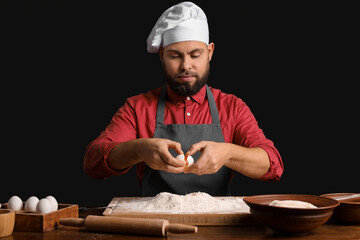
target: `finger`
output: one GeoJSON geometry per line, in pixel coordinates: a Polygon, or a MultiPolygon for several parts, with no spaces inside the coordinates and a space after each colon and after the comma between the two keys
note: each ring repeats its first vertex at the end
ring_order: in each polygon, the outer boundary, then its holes
{"type": "Polygon", "coordinates": [[[193,173],[198,175],[202,175],[206,173],[206,168],[205,170],[206,164],[206,157],[203,156],[205,155],[201,155],[197,161],[192,165],[188,167],[186,167],[184,172],[187,173],[193,173]]]}
{"type": "Polygon", "coordinates": [[[203,174],[200,168],[198,168],[195,164],[193,165],[192,165],[188,167],[184,167],[184,173],[192,173],[198,175],[203,175],[203,174]]]}
{"type": "Polygon", "coordinates": [[[206,147],[206,142],[204,141],[203,141],[193,144],[187,152],[186,154],[190,155],[194,155],[196,152],[201,151],[206,147]]]}
{"type": "Polygon", "coordinates": [[[183,152],[181,148],[181,144],[177,142],[169,140],[169,142],[168,147],[175,150],[178,154],[183,154],[183,152]]]}
{"type": "Polygon", "coordinates": [[[170,165],[174,167],[184,167],[185,165],[185,161],[174,158],[168,150],[167,150],[165,151],[161,154],[161,156],[162,158],[165,163],[166,164],[170,165]]]}
{"type": "Polygon", "coordinates": [[[203,153],[194,165],[187,167],[184,172],[186,173],[190,173],[190,172],[198,175],[211,174],[216,173],[223,165],[218,163],[217,161],[211,160],[210,156],[205,153],[203,153]]]}
{"type": "Polygon", "coordinates": [[[172,173],[179,173],[184,172],[184,167],[175,167],[170,165],[166,165],[164,169],[162,170],[164,171],[172,173]]]}

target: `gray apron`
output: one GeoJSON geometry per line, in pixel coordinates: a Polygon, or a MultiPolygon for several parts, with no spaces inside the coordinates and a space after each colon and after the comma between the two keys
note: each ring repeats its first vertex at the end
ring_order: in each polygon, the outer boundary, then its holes
{"type": "MultiPolygon", "coordinates": [[[[213,196],[226,196],[230,195],[230,186],[231,170],[226,167],[222,167],[217,173],[204,175],[198,175],[190,173],[171,173],[152,169],[146,165],[144,173],[142,188],[143,196],[154,196],[161,192],[169,192],[181,195],[198,191],[205,192],[213,196]]],[[[206,91],[213,124],[171,124],[165,125],[164,122],[166,95],[166,86],[162,89],[157,108],[156,127],[153,138],[163,138],[172,140],[181,143],[182,149],[184,153],[188,151],[191,145],[204,140],[209,141],[224,142],[224,138],[222,132],[218,112],[212,92],[206,84],[206,91]]],[[[175,158],[178,155],[174,149],[168,149],[175,158]]],[[[200,152],[193,155],[195,163],[200,156],[200,152]]]]}

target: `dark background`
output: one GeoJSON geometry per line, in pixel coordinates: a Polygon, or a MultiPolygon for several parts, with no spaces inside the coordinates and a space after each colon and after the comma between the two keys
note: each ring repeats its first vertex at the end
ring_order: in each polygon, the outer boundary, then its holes
{"type": "MultiPolygon", "coordinates": [[[[1,185],[0,202],[4,203],[13,195],[18,195],[24,200],[33,195],[40,197],[54,195],[60,203],[76,203],[82,205],[107,205],[113,197],[128,196],[139,196],[141,191],[133,171],[128,174],[103,180],[92,179],[83,172],[82,163],[87,144],[98,136],[128,97],[162,86],[164,82],[162,68],[157,54],[149,54],[146,50],[146,39],[156,21],[163,11],[179,1],[4,1],[0,3],[1,39],[6,41],[2,44],[1,85],[1,166],[0,179],[1,185]]],[[[242,98],[250,107],[267,137],[273,140],[283,159],[285,170],[281,180],[276,183],[263,182],[236,175],[232,185],[232,195],[249,195],[275,193],[293,193],[320,194],[332,192],[359,192],[358,167],[359,121],[358,106],[359,56],[356,50],[359,42],[355,38],[359,28],[358,14],[355,7],[344,1],[237,1],[207,1],[195,1],[207,14],[210,30],[210,40],[215,43],[215,53],[212,61],[209,85],[242,98]]]]}

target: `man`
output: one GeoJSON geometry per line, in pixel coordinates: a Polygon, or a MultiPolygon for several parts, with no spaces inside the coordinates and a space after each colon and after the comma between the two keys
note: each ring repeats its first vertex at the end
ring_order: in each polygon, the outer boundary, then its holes
{"type": "Polygon", "coordinates": [[[97,178],[105,178],[126,173],[132,166],[136,165],[137,174],[144,196],[152,196],[164,191],[180,194],[201,191],[217,196],[230,195],[230,183],[234,170],[251,178],[269,181],[279,181],[283,171],[283,166],[281,158],[273,143],[265,137],[251,112],[244,102],[235,96],[207,86],[211,60],[214,52],[214,43],[209,43],[209,34],[206,16],[200,8],[191,2],[183,2],[167,9],[160,17],[151,32],[147,40],[148,52],[158,53],[165,72],[166,86],[129,98],[114,116],[111,122],[98,138],[89,144],[84,161],[84,169],[91,176],[97,178]],[[187,154],[194,156],[195,162],[191,167],[185,167],[185,162],[174,157],[179,154],[187,154]]]}

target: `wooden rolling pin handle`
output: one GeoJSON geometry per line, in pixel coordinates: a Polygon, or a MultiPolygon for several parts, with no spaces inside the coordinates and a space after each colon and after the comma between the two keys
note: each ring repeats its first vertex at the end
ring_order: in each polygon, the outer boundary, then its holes
{"type": "Polygon", "coordinates": [[[85,226],[85,230],[86,229],[90,231],[101,232],[124,233],[136,234],[149,235],[162,236],[166,236],[167,232],[176,233],[197,233],[197,227],[189,225],[181,224],[169,224],[168,220],[160,219],[131,218],[121,217],[109,217],[89,215],[85,219],[79,218],[61,218],[59,221],[60,224],[70,226],[75,226],[80,227],[85,226]]]}
{"type": "Polygon", "coordinates": [[[197,233],[198,229],[196,226],[187,225],[183,224],[170,224],[165,226],[165,232],[178,233],[197,233]]]}
{"type": "Polygon", "coordinates": [[[61,218],[59,221],[60,224],[68,226],[75,226],[79,227],[84,226],[85,222],[85,219],[79,218],[61,218]]]}

